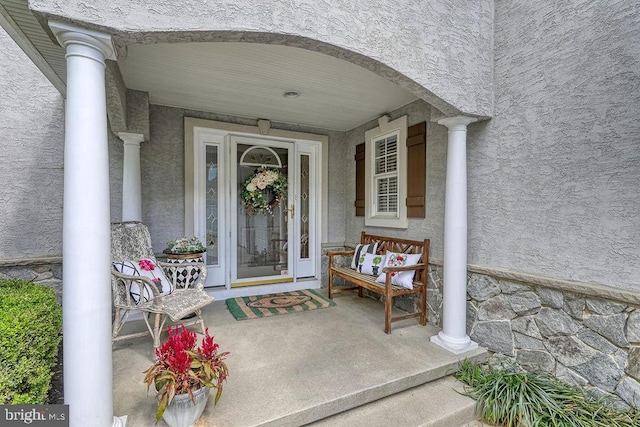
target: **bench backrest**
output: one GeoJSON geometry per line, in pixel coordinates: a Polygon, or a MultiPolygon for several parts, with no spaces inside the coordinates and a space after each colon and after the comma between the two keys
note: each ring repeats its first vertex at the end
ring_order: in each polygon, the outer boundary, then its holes
{"type": "MultiPolygon", "coordinates": [[[[430,239],[425,239],[421,241],[367,234],[363,231],[361,235],[360,243],[367,244],[378,243],[378,253],[383,254],[387,251],[400,253],[415,254],[422,253],[421,263],[427,264],[427,271],[429,262],[430,239]]],[[[427,275],[425,269],[425,273],[418,271],[414,280],[414,282],[427,283],[427,275]]]]}

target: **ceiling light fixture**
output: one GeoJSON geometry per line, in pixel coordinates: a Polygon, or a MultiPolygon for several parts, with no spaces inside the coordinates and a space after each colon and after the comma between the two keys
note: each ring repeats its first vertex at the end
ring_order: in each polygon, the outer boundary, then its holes
{"type": "Polygon", "coordinates": [[[300,96],[300,92],[293,90],[287,90],[289,91],[285,91],[282,96],[288,99],[294,99],[299,97],[300,96]]]}

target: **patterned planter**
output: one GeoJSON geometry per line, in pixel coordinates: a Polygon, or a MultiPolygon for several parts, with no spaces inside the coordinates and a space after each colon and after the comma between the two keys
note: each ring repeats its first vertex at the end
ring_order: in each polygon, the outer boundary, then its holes
{"type": "MultiPolygon", "coordinates": [[[[199,273],[197,269],[188,268],[186,264],[194,262],[204,262],[204,252],[183,253],[177,254],[164,252],[167,256],[167,262],[177,264],[185,264],[185,268],[177,268],[177,276],[176,285],[181,288],[191,286],[197,278],[199,273]]],[[[168,279],[172,280],[172,276],[168,279]]]]}

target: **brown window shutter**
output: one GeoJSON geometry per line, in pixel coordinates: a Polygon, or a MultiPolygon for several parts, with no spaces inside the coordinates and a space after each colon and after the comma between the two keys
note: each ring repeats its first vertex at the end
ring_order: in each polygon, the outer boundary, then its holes
{"type": "Polygon", "coordinates": [[[407,140],[407,197],[406,201],[407,211],[407,216],[415,218],[425,218],[426,175],[426,122],[424,122],[408,127],[407,140]]]}
{"type": "Polygon", "coordinates": [[[356,146],[355,154],[356,168],[356,196],[354,204],[356,213],[356,216],[365,216],[365,143],[361,143],[356,146]]]}

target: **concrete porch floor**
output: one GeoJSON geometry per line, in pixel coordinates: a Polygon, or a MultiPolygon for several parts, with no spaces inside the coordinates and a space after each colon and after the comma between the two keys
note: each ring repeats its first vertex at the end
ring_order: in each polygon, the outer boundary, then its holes
{"type": "MultiPolygon", "coordinates": [[[[428,341],[439,330],[431,325],[421,328],[414,319],[394,323],[391,336],[383,332],[383,305],[378,301],[349,294],[341,294],[335,298],[336,307],[253,320],[235,321],[223,301],[217,301],[203,310],[206,324],[222,350],[232,352],[227,360],[230,374],[219,403],[214,406],[212,396],[197,427],[290,426],[304,425],[432,381],[452,373],[461,359],[483,359],[487,351],[480,349],[458,356],[453,355],[428,341]]],[[[152,339],[148,336],[116,343],[113,352],[114,392],[114,415],[128,415],[127,427],[153,426],[156,407],[153,391],[147,392],[142,373],[153,361],[152,339]]],[[[129,322],[125,327],[130,331],[144,329],[143,320],[129,322]]],[[[167,427],[163,420],[157,426],[167,427]]]]}

